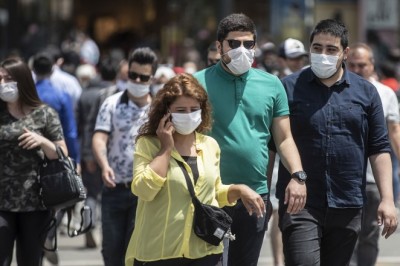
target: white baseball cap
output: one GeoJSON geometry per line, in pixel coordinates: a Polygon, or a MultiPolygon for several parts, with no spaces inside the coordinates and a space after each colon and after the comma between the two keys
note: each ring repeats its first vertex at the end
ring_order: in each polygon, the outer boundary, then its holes
{"type": "Polygon", "coordinates": [[[285,58],[297,58],[308,54],[305,50],[303,43],[301,41],[291,38],[287,38],[282,44],[280,48],[280,56],[284,57],[285,58]]]}

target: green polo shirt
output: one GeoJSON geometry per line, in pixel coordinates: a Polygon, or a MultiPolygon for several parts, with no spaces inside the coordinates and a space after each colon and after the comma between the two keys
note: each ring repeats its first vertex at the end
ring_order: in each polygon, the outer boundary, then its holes
{"type": "Polygon", "coordinates": [[[207,91],[213,112],[213,127],[210,135],[216,139],[221,149],[221,177],[224,184],[246,184],[260,194],[268,193],[266,171],[268,160],[268,149],[267,145],[271,137],[270,130],[273,118],[289,114],[287,97],[282,84],[277,77],[261,70],[252,68],[240,76],[234,76],[223,69],[220,62],[214,66],[198,72],[194,75],[207,91]]]}

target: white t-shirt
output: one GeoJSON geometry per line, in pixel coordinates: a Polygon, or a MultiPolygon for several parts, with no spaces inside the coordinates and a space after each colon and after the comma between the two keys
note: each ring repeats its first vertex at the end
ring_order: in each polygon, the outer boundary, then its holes
{"type": "MultiPolygon", "coordinates": [[[[374,79],[368,80],[375,86],[380,96],[382,103],[383,110],[385,119],[387,124],[392,123],[400,123],[399,106],[397,98],[395,93],[392,89],[385,85],[374,79]]],[[[375,179],[374,179],[371,166],[368,160],[367,170],[366,174],[368,183],[375,183],[375,179]]]]}

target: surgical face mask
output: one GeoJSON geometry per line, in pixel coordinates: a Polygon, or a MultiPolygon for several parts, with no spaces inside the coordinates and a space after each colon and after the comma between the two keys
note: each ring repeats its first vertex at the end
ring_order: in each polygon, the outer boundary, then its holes
{"type": "Polygon", "coordinates": [[[171,113],[173,126],[178,133],[182,135],[187,135],[192,133],[200,124],[202,120],[201,117],[201,109],[190,113],[171,113]]]}
{"type": "Polygon", "coordinates": [[[120,79],[116,81],[116,86],[119,91],[123,91],[126,90],[126,89],[128,85],[128,81],[122,80],[120,80],[120,79]]]}
{"type": "Polygon", "coordinates": [[[151,87],[152,95],[155,96],[158,92],[160,90],[164,87],[164,84],[153,84],[151,87]]]}
{"type": "Polygon", "coordinates": [[[146,84],[132,83],[134,82],[128,81],[127,84],[126,88],[131,95],[137,98],[143,97],[144,96],[149,93],[150,89],[150,85],[146,84]]]}
{"type": "Polygon", "coordinates": [[[310,60],[311,64],[311,68],[315,75],[318,77],[322,79],[326,79],[331,77],[336,73],[337,69],[337,64],[339,57],[338,55],[335,56],[331,55],[321,54],[311,53],[310,60]]]}
{"type": "Polygon", "coordinates": [[[17,82],[6,82],[8,83],[4,83],[0,84],[0,99],[1,99],[6,102],[16,102],[18,99],[19,95],[18,91],[17,82]]]}
{"type": "Polygon", "coordinates": [[[254,56],[255,52],[254,49],[247,49],[242,46],[238,47],[239,48],[229,50],[226,54],[231,58],[231,62],[225,65],[230,69],[230,71],[236,75],[240,75],[246,72],[250,69],[252,65],[254,60],[254,56]]]}

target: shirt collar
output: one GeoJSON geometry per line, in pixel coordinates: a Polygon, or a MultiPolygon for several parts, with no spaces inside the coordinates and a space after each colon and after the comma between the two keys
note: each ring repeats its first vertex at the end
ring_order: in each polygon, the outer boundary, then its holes
{"type": "Polygon", "coordinates": [[[216,68],[218,74],[222,76],[223,78],[234,81],[234,80],[238,79],[245,80],[248,78],[251,68],[246,72],[241,75],[239,75],[237,76],[231,73],[230,73],[223,68],[222,64],[224,64],[221,62],[222,58],[214,67],[216,68]]]}
{"type": "Polygon", "coordinates": [[[129,104],[129,98],[127,93],[128,93],[126,89],[122,94],[121,96],[120,103],[129,104]]]}
{"type": "MultiPolygon", "coordinates": [[[[343,73],[342,77],[333,85],[339,85],[344,84],[349,85],[351,84],[350,81],[348,73],[349,73],[345,63],[343,61],[342,65],[343,71],[343,73]]],[[[310,82],[314,82],[313,81],[321,83],[321,82],[317,76],[315,75],[310,66],[308,69],[308,76],[307,80],[310,82]]]]}

